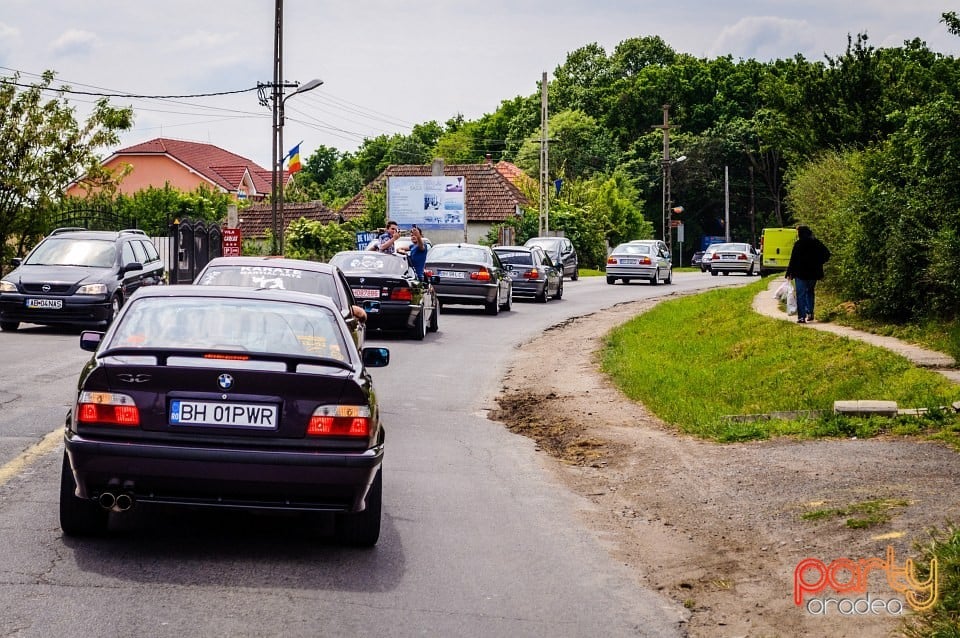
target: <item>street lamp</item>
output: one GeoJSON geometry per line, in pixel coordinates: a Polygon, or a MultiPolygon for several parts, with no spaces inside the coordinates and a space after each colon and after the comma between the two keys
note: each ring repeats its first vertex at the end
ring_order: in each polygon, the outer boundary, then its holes
{"type": "Polygon", "coordinates": [[[676,158],[669,158],[669,151],[668,146],[663,161],[663,214],[664,238],[669,248],[672,262],[673,248],[672,240],[673,236],[672,223],[672,216],[673,210],[671,190],[671,169],[674,164],[685,162],[688,156],[682,155],[676,158]]]}
{"type": "Polygon", "coordinates": [[[272,194],[273,249],[272,254],[283,254],[283,197],[284,193],[283,174],[283,163],[286,158],[283,149],[283,128],[285,121],[285,102],[295,95],[312,90],[322,85],[323,81],[318,79],[314,79],[302,85],[283,83],[273,84],[274,120],[274,145],[272,175],[272,194]],[[282,93],[284,88],[289,86],[298,87],[292,93],[284,97],[282,93]]]}

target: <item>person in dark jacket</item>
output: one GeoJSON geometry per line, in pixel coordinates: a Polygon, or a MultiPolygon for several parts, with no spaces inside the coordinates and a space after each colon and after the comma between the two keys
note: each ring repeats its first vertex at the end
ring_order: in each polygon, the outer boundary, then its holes
{"type": "Polygon", "coordinates": [[[816,282],[824,277],[823,265],[828,261],[831,256],[830,252],[824,244],[813,236],[812,230],[808,226],[802,225],[797,228],[798,238],[793,247],[786,274],[786,279],[793,279],[796,289],[798,323],[804,323],[813,320],[816,282]]]}

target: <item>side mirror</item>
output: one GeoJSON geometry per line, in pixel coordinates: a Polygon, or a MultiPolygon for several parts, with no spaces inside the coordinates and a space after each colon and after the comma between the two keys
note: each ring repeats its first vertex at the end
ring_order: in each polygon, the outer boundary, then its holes
{"type": "Polygon", "coordinates": [[[375,300],[364,300],[362,304],[363,310],[368,314],[379,314],[381,307],[380,302],[375,300]]]}
{"type": "Polygon", "coordinates": [[[364,347],[361,353],[363,364],[367,367],[384,367],[389,364],[390,356],[390,352],[388,348],[378,347],[364,347]]]}
{"type": "Polygon", "coordinates": [[[82,331],[80,335],[80,346],[82,350],[93,352],[98,348],[104,335],[104,332],[92,331],[82,331]]]}
{"type": "Polygon", "coordinates": [[[14,267],[19,267],[19,266],[22,262],[22,258],[16,257],[17,258],[12,258],[10,264],[14,267]]]}
{"type": "Polygon", "coordinates": [[[143,269],[143,265],[138,262],[131,262],[123,266],[120,273],[121,275],[132,271],[139,271],[143,269]]]}

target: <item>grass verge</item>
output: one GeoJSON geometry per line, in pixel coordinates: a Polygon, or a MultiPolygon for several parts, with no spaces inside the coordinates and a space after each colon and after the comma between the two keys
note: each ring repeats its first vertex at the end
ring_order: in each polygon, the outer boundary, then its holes
{"type": "Polygon", "coordinates": [[[934,434],[952,443],[959,441],[960,421],[952,410],[941,410],[960,398],[960,389],[939,374],[913,366],[907,359],[880,348],[760,315],[752,309],[753,297],[767,290],[769,281],[762,279],[748,286],[716,290],[664,302],[608,334],[601,355],[602,368],[629,398],[639,401],[682,432],[721,442],[760,439],[775,436],[820,437],[829,436],[872,436],[883,433],[904,434],[934,434]],[[928,408],[928,413],[922,417],[882,418],[849,418],[832,415],[833,401],[854,399],[893,400],[902,408],[928,408]],[[809,410],[824,411],[825,417],[796,420],[774,419],[734,423],[726,416],[809,410]]]}
{"type": "Polygon", "coordinates": [[[936,558],[938,575],[938,600],[930,610],[913,614],[904,619],[903,634],[912,638],[960,638],[960,528],[954,525],[950,525],[944,530],[933,529],[927,542],[915,544],[920,556],[916,561],[918,577],[922,582],[929,577],[932,559],[936,558]]]}

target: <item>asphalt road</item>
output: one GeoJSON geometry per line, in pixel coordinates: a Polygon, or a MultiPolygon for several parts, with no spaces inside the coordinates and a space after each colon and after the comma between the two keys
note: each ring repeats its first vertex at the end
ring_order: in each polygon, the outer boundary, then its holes
{"type": "Polygon", "coordinates": [[[391,366],[373,371],[387,428],[383,529],[379,545],[371,550],[344,549],[328,543],[322,523],[305,524],[300,518],[139,510],[117,522],[112,536],[93,540],[64,539],[58,526],[57,509],[62,442],[58,431],[73,398],[77,375],[88,355],[79,349],[77,332],[28,326],[0,335],[0,635],[21,637],[204,636],[679,636],[684,610],[666,598],[640,587],[636,575],[610,558],[604,546],[582,523],[591,506],[557,485],[531,442],[486,419],[515,347],[565,319],[623,302],[709,287],[749,283],[755,279],[680,272],[672,286],[606,285],[602,277],[565,282],[564,299],[547,303],[515,302],[513,311],[493,317],[466,306],[445,307],[438,332],[419,342],[369,335],[367,345],[386,345],[392,352],[391,366]]]}

